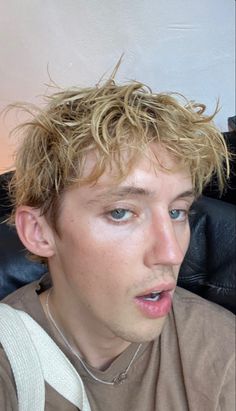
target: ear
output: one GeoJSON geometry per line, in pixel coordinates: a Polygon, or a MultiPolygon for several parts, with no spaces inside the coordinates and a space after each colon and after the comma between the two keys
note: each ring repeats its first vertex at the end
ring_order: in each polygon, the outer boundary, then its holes
{"type": "Polygon", "coordinates": [[[40,215],[40,210],[27,206],[20,206],[16,211],[15,220],[16,228],[20,239],[26,248],[32,253],[39,256],[46,257],[50,257],[55,254],[53,230],[49,225],[45,217],[40,215]]]}

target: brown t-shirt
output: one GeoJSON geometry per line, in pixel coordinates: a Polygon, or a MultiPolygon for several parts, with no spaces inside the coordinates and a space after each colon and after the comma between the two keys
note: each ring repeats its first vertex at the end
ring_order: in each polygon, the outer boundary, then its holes
{"type": "MultiPolygon", "coordinates": [[[[228,411],[235,411],[235,317],[230,312],[191,293],[180,288],[176,290],[172,308],[160,337],[153,342],[143,344],[128,373],[128,377],[123,384],[111,386],[94,381],[84,369],[77,358],[67,348],[45,316],[36,291],[40,290],[38,283],[32,283],[10,295],[4,302],[27,312],[46,330],[66,355],[82,377],[92,411],[228,411]]],[[[0,411],[18,411],[16,391],[14,381],[8,361],[3,350],[0,347],[0,411]]],[[[137,344],[131,344],[111,365],[106,371],[100,371],[89,367],[95,376],[109,382],[122,371],[125,370],[137,348],[137,344]]],[[[45,411],[76,411],[76,407],[71,404],[46,383],[46,400],[45,411]]],[[[49,285],[47,276],[41,283],[41,291],[49,285]]]]}

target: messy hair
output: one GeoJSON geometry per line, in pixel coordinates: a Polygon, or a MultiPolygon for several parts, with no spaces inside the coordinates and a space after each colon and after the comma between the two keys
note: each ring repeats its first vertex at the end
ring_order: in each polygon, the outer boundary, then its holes
{"type": "Polygon", "coordinates": [[[42,215],[46,215],[54,226],[62,193],[76,184],[95,183],[108,167],[115,165],[117,179],[124,179],[150,143],[159,143],[175,157],[180,167],[187,167],[190,171],[196,196],[200,194],[213,175],[217,176],[219,187],[222,191],[229,172],[229,161],[226,144],[220,132],[212,122],[214,115],[205,115],[205,105],[192,102],[176,94],[160,93],[153,93],[150,88],[139,82],[132,82],[122,85],[117,85],[113,78],[92,88],[73,88],[60,91],[50,96],[44,109],[27,105],[20,106],[33,116],[31,120],[19,126],[24,138],[16,156],[16,170],[10,185],[11,196],[14,206],[11,218],[13,223],[16,208],[21,205],[27,205],[40,209],[42,215]],[[96,163],[90,175],[85,177],[83,172],[87,154],[92,151],[96,154],[96,163]]]}

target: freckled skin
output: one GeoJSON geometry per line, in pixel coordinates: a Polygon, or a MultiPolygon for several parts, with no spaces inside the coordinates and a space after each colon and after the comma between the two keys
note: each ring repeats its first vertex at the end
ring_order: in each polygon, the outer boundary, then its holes
{"type": "MultiPolygon", "coordinates": [[[[89,358],[92,350],[107,347],[111,353],[114,346],[114,353],[120,352],[131,342],[151,341],[160,334],[166,317],[153,319],[148,318],[140,311],[135,303],[135,297],[160,284],[167,283],[176,284],[179,269],[187,249],[190,235],[187,213],[193,199],[192,195],[181,196],[184,192],[192,190],[191,179],[187,169],[168,173],[153,166],[147,157],[143,157],[136,165],[128,177],[115,187],[111,172],[103,175],[96,185],[76,187],[64,194],[58,223],[60,236],[53,231],[54,251],[49,260],[49,266],[54,285],[51,297],[51,306],[57,320],[72,342],[89,358]],[[137,192],[115,195],[126,186],[142,189],[137,192]]],[[[163,163],[168,166],[173,165],[173,160],[163,149],[155,145],[152,150],[157,152],[163,163]]],[[[94,159],[92,155],[88,159],[87,165],[88,171],[93,164],[94,159]]]]}

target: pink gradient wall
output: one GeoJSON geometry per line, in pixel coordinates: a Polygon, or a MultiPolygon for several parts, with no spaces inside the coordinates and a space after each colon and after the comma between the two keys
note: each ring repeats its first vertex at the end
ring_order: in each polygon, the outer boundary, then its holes
{"type": "MultiPolygon", "coordinates": [[[[235,115],[235,79],[234,75],[235,57],[235,0],[199,0],[190,4],[189,0],[169,0],[163,1],[149,0],[148,4],[142,0],[110,0],[50,1],[44,6],[42,2],[13,0],[0,2],[0,111],[8,104],[15,101],[39,101],[36,97],[46,92],[50,74],[54,81],[62,86],[85,85],[95,85],[103,74],[111,71],[123,52],[123,62],[117,77],[118,81],[134,79],[147,83],[156,91],[176,91],[206,104],[210,113],[214,110],[217,99],[220,98],[221,109],[216,118],[216,123],[223,131],[227,129],[227,117],[235,115]]],[[[15,116],[5,121],[0,116],[0,174],[13,165],[12,154],[17,148],[16,139],[9,139],[9,131],[19,121],[15,116]]]]}
{"type": "Polygon", "coordinates": [[[1,126],[0,129],[0,136],[1,134],[0,143],[0,170],[0,174],[1,174],[10,168],[10,170],[13,166],[13,154],[16,149],[16,141],[14,145],[14,142],[10,143],[9,140],[8,136],[9,132],[5,127],[1,126]]]}

